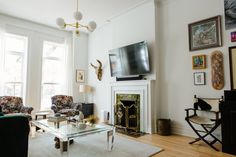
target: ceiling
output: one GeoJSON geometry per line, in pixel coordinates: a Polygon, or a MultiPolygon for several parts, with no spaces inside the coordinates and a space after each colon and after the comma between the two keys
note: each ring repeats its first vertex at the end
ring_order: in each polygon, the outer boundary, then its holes
{"type": "MultiPolygon", "coordinates": [[[[66,23],[74,23],[73,12],[76,11],[76,0],[0,0],[0,13],[6,14],[12,16],[28,20],[53,27],[57,27],[55,22],[57,17],[61,17],[65,19],[66,23]]],[[[98,27],[102,25],[113,18],[142,3],[147,0],[79,0],[79,11],[83,13],[83,18],[80,23],[86,25],[89,21],[93,20],[97,22],[98,27]]]]}

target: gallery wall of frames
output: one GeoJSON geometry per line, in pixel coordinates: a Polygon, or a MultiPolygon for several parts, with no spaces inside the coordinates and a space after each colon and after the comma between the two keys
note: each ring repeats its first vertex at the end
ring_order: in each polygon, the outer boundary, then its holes
{"type": "Polygon", "coordinates": [[[230,36],[229,42],[234,43],[235,41],[235,46],[228,47],[229,58],[224,58],[224,54],[219,50],[210,51],[210,48],[215,48],[224,46],[222,40],[222,32],[226,31],[235,30],[236,26],[236,18],[232,14],[236,9],[236,1],[224,0],[224,20],[221,15],[217,15],[204,19],[199,19],[198,21],[194,21],[188,24],[189,44],[189,50],[192,55],[193,82],[197,86],[202,85],[206,85],[206,77],[210,77],[211,82],[211,86],[216,90],[220,90],[224,88],[225,83],[224,70],[224,60],[229,59],[230,75],[230,79],[231,89],[236,89],[236,31],[230,31],[230,36]],[[205,53],[200,54],[196,53],[200,50],[205,50],[205,53]],[[206,70],[209,68],[211,72],[207,74],[206,70]],[[223,24],[225,26],[223,30],[222,28],[223,24]],[[207,62],[211,62],[208,65],[207,62]],[[235,3],[233,6],[232,3],[235,3]]]}

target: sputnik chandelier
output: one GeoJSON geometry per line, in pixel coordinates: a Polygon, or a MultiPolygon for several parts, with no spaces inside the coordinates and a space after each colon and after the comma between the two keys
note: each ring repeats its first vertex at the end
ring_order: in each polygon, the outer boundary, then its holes
{"type": "Polygon", "coordinates": [[[77,6],[76,10],[73,15],[75,20],[76,20],[75,23],[65,23],[65,20],[64,19],[60,17],[56,19],[56,23],[61,29],[65,29],[68,26],[73,27],[75,28],[74,32],[76,36],[79,36],[80,32],[79,33],[79,28],[86,28],[88,31],[93,32],[96,28],[96,23],[93,21],[91,21],[87,24],[89,25],[83,25],[78,22],[82,19],[83,16],[82,13],[78,11],[78,0],[77,1],[77,6]]]}

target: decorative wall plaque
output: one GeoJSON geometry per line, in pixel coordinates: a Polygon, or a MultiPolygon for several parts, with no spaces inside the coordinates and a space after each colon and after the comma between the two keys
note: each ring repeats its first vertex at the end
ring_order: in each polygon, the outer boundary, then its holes
{"type": "Polygon", "coordinates": [[[211,79],[213,88],[217,90],[221,90],[224,86],[224,77],[223,60],[223,53],[219,51],[215,51],[211,53],[211,72],[212,76],[211,79]]]}

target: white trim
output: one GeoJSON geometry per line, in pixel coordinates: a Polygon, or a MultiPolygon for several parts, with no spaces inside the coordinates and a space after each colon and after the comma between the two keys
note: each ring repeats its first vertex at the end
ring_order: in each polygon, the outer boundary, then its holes
{"type": "Polygon", "coordinates": [[[129,12],[140,6],[141,6],[147,3],[148,2],[153,1],[151,0],[144,0],[140,2],[139,3],[132,6],[127,9],[124,10],[118,13],[117,14],[110,17],[106,20],[106,22],[110,22],[115,19],[127,13],[128,12],[129,12]]]}
{"type": "Polygon", "coordinates": [[[189,128],[184,127],[175,123],[173,125],[172,123],[171,130],[172,134],[180,135],[192,137],[196,138],[197,137],[193,130],[189,127],[189,128]]]}
{"type": "Polygon", "coordinates": [[[13,81],[9,82],[2,80],[1,85],[3,85],[2,88],[1,93],[5,95],[7,94],[5,93],[4,92],[4,88],[6,84],[10,84],[14,86],[17,84],[21,84],[21,91],[20,95],[15,95],[15,90],[13,95],[16,96],[21,96],[23,99],[24,102],[25,98],[25,91],[27,84],[26,77],[27,65],[28,47],[27,48],[28,42],[28,36],[15,34],[9,33],[4,33],[4,32],[2,33],[3,37],[3,44],[2,51],[1,51],[3,58],[2,57],[3,61],[2,59],[3,64],[2,65],[1,64],[2,68],[3,75],[2,73],[3,76],[6,71],[5,70],[6,65],[5,63],[7,54],[8,55],[12,55],[17,56],[22,58],[21,69],[21,73],[22,75],[20,79],[21,79],[21,82],[17,81],[18,82],[13,81]],[[6,50],[6,39],[8,38],[14,38],[20,40],[24,42],[24,49],[21,53],[21,51],[16,51],[6,50]]]}

